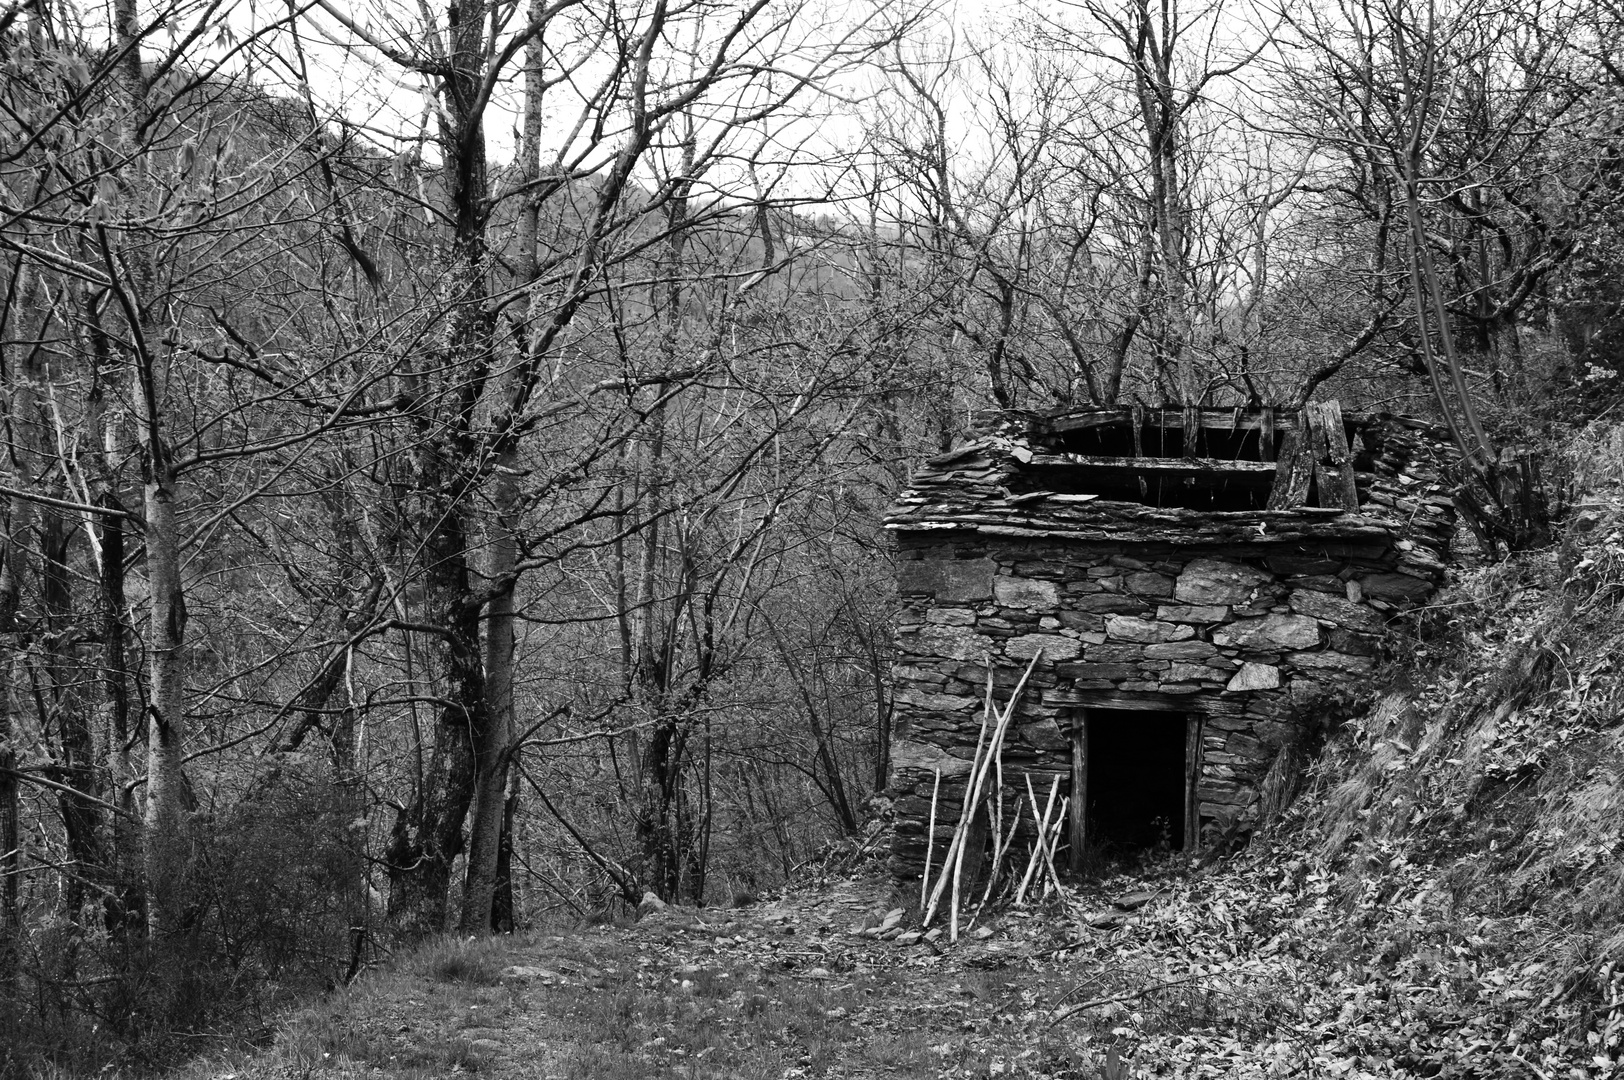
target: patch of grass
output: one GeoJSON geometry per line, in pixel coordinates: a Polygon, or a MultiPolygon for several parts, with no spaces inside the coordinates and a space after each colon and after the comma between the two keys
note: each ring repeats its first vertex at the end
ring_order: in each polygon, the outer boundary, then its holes
{"type": "MultiPolygon", "coordinates": [[[[597,1080],[632,1080],[679,1075],[777,1079],[790,1069],[803,1069],[811,1076],[821,1075],[844,1059],[869,1057],[866,1049],[858,1055],[854,1047],[866,1036],[853,1022],[850,1006],[864,995],[860,980],[810,980],[712,965],[631,973],[595,994],[575,996],[556,1033],[569,1039],[563,1057],[567,1077],[597,1080]]],[[[918,1060],[921,1056],[916,1046],[885,1055],[899,1067],[918,1060]]],[[[887,1070],[886,1076],[935,1075],[930,1071],[887,1070]]]]}
{"type": "Polygon", "coordinates": [[[228,1074],[243,1080],[281,1080],[288,1077],[347,1077],[359,1069],[379,1069],[391,1080],[437,1080],[453,1073],[485,1072],[488,1060],[474,1048],[477,1038],[464,1029],[503,1025],[513,1006],[514,990],[502,984],[501,971],[514,962],[513,950],[524,943],[516,939],[469,940],[445,937],[398,956],[390,965],[285,1017],[275,1044],[262,1052],[224,1051],[199,1060],[173,1075],[173,1080],[210,1080],[228,1074]]]}
{"type": "Polygon", "coordinates": [[[502,969],[508,965],[509,943],[501,938],[467,939],[452,936],[437,940],[413,953],[405,967],[409,971],[440,982],[482,986],[500,985],[502,969]]]}
{"type": "MultiPolygon", "coordinates": [[[[694,952],[651,951],[646,943],[594,934],[490,942],[438,941],[287,1019],[274,1048],[259,1057],[214,1058],[174,1080],[214,1080],[227,1073],[241,1080],[422,1080],[468,1074],[488,1080],[552,1077],[585,1080],[782,1080],[786,1076],[847,1076],[858,1080],[935,1080],[945,1072],[985,1074],[995,1061],[1011,1076],[1033,1076],[1032,1045],[1043,1037],[1018,1016],[1049,995],[1028,972],[1012,969],[937,972],[917,967],[866,969],[844,953],[798,963],[792,971],[774,953],[721,955],[693,939],[694,952]],[[485,984],[509,965],[535,969],[536,974],[485,984]],[[816,965],[837,971],[823,978],[800,973],[816,965]]],[[[1058,1042],[1038,1055],[1047,1062],[1065,1059],[1065,1046],[1058,1042]]],[[[1052,1068],[1041,1075],[1052,1079],[1070,1075],[1052,1068]]]]}

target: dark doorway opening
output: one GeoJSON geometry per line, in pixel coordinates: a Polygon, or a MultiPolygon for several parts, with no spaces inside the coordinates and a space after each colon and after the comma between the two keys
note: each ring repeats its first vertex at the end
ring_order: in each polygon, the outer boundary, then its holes
{"type": "Polygon", "coordinates": [[[1189,721],[1185,714],[1163,711],[1088,708],[1084,722],[1086,784],[1086,845],[1102,854],[1123,853],[1164,848],[1176,851],[1185,849],[1193,765],[1190,761],[1189,721]]]}

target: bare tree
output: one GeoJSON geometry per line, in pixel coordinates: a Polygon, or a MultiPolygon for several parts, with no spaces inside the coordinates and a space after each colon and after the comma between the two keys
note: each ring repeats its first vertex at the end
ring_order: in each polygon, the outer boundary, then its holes
{"type": "Polygon", "coordinates": [[[1488,369],[1489,393],[1506,390],[1509,357],[1518,354],[1519,316],[1580,244],[1574,224],[1600,189],[1601,162],[1573,156],[1574,140],[1562,138],[1563,126],[1587,91],[1562,78],[1564,13],[1512,10],[1451,12],[1386,2],[1354,3],[1319,11],[1287,12],[1292,55],[1307,58],[1284,71],[1292,98],[1311,107],[1305,135],[1345,156],[1358,180],[1383,261],[1390,243],[1400,254],[1390,265],[1405,276],[1414,308],[1413,351],[1469,473],[1457,497],[1489,546],[1533,544],[1545,535],[1543,497],[1532,459],[1507,460],[1481,414],[1483,396],[1467,358],[1473,352],[1488,369]]]}

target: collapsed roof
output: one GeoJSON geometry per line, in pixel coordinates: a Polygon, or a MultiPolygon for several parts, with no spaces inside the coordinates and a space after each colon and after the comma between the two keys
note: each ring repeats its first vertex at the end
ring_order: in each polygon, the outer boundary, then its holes
{"type": "Polygon", "coordinates": [[[1336,401],[1302,408],[1078,408],[1043,413],[1001,412],[981,418],[973,442],[923,463],[894,505],[885,527],[902,533],[953,530],[1020,537],[1054,537],[1110,541],[1154,539],[1172,543],[1283,543],[1319,539],[1391,543],[1406,533],[1415,515],[1410,504],[1417,498],[1449,505],[1436,485],[1450,458],[1435,428],[1418,421],[1384,414],[1344,414],[1336,401]]]}

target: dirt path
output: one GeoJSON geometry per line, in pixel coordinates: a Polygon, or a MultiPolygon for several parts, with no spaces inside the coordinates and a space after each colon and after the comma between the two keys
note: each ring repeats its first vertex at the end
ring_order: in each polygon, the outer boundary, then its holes
{"type": "Polygon", "coordinates": [[[1071,988],[1051,957],[1066,920],[1021,912],[967,934],[957,947],[939,948],[897,920],[903,897],[880,875],[867,875],[804,888],[744,909],[666,909],[632,925],[470,944],[451,942],[376,976],[293,1020],[272,1056],[206,1075],[241,1080],[274,1076],[425,1078],[461,1073],[516,1080],[578,1080],[825,1077],[878,1078],[1009,1075],[1082,1076],[1060,1059],[1046,1065],[1040,1022],[1071,988]]]}

